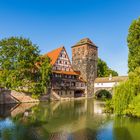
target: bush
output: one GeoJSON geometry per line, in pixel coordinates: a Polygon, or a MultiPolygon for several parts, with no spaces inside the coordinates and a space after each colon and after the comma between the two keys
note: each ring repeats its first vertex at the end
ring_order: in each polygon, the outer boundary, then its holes
{"type": "Polygon", "coordinates": [[[112,100],[106,100],[106,104],[105,107],[104,112],[109,113],[113,113],[113,104],[112,100]]]}
{"type": "Polygon", "coordinates": [[[113,103],[114,113],[118,115],[122,115],[126,114],[126,110],[128,111],[127,109],[131,107],[128,107],[132,105],[129,105],[134,98],[140,93],[140,85],[139,87],[140,79],[140,68],[136,68],[134,72],[129,73],[129,79],[127,81],[122,83],[114,89],[113,103]]]}
{"type": "Polygon", "coordinates": [[[127,115],[130,115],[135,117],[139,117],[140,119],[140,94],[135,97],[134,98],[130,104],[129,103],[128,109],[125,110],[127,111],[125,111],[127,115]]]}
{"type": "Polygon", "coordinates": [[[113,103],[114,107],[113,106],[114,110],[114,113],[118,115],[123,115],[125,110],[125,108],[126,110],[131,100],[133,99],[134,95],[133,88],[131,88],[132,86],[131,82],[129,80],[127,81],[123,83],[122,83],[114,89],[113,103]]]}

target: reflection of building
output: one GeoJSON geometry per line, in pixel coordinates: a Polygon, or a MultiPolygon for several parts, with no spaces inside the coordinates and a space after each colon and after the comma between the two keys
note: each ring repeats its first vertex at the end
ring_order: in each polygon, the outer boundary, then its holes
{"type": "Polygon", "coordinates": [[[101,101],[94,101],[94,114],[102,114],[104,109],[105,103],[101,101]]]}
{"type": "Polygon", "coordinates": [[[38,102],[34,103],[26,103],[16,104],[12,104],[0,105],[0,117],[5,117],[12,116],[13,117],[19,114],[21,114],[25,112],[27,110],[31,109],[33,106],[38,105],[38,102]]]}
{"type": "Polygon", "coordinates": [[[64,47],[60,47],[44,55],[44,57],[49,56],[51,60],[52,68],[53,72],[51,82],[52,87],[51,90],[51,97],[52,99],[56,99],[58,100],[68,98],[81,97],[86,96],[86,83],[82,77],[79,71],[74,71],[71,64],[70,60],[64,47]]]}

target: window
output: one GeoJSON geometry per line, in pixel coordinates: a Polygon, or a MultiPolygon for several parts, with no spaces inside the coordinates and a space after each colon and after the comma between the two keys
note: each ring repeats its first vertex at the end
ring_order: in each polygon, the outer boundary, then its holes
{"type": "Polygon", "coordinates": [[[78,60],[78,64],[80,64],[80,60],[78,60]]]}
{"type": "Polygon", "coordinates": [[[73,82],[72,81],[71,86],[75,86],[75,82],[73,82]]]}

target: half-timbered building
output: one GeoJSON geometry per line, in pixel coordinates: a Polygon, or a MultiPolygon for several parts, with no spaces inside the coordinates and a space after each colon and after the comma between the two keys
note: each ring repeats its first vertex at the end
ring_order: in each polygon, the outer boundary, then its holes
{"type": "Polygon", "coordinates": [[[54,99],[59,99],[57,100],[75,98],[82,97],[86,97],[86,82],[82,77],[80,74],[80,71],[74,71],[71,64],[69,57],[66,51],[65,47],[60,47],[44,55],[44,57],[48,56],[51,60],[52,70],[51,89],[51,98],[54,99]]]}

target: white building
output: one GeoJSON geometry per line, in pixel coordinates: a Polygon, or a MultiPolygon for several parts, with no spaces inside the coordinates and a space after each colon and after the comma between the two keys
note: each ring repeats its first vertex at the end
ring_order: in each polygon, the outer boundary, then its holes
{"type": "Polygon", "coordinates": [[[103,89],[108,90],[112,90],[113,87],[117,86],[120,82],[125,81],[128,79],[128,76],[118,76],[112,77],[110,74],[110,77],[106,77],[96,78],[94,84],[94,93],[98,92],[96,91],[105,90],[103,89]]]}

